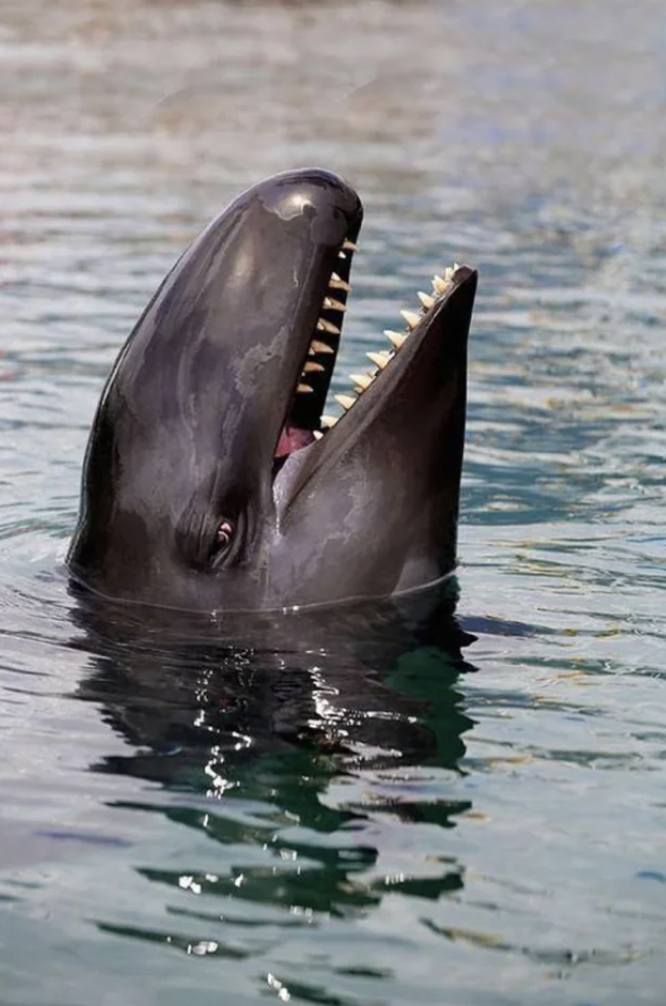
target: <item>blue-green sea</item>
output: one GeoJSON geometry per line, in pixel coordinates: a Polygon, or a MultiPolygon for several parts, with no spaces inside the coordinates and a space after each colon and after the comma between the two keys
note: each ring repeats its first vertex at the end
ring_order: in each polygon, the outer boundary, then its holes
{"type": "Polygon", "coordinates": [[[3,0],[0,17],[0,1006],[243,1006],[274,1001],[339,1006],[664,1006],[666,989],[666,9],[661,1],[411,0],[245,0],[3,0]],[[480,279],[470,347],[468,425],[461,507],[456,634],[388,647],[376,629],[347,638],[340,613],[316,627],[240,631],[241,640],[212,654],[204,641],[98,637],[68,589],[64,558],[77,513],[82,458],[99,392],[122,341],[166,271],[199,229],[244,187],[275,171],[313,163],[342,173],[360,192],[366,213],[333,393],[346,390],[352,373],[441,269],[458,260],[478,266],[480,279]]]}

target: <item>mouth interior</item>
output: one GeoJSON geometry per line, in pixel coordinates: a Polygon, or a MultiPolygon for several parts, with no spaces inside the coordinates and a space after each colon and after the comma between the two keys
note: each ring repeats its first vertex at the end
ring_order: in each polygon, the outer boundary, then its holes
{"type": "Polygon", "coordinates": [[[324,409],[337,358],[348,297],[351,287],[349,282],[353,255],[358,249],[352,241],[347,239],[339,250],[335,268],[322,298],[322,306],[275,450],[273,475],[276,474],[290,455],[325,437],[328,431],[352,409],[359,396],[368,390],[382,371],[391,364],[409,338],[412,331],[446,298],[452,287],[459,267],[457,263],[432,279],[432,293],[418,292],[418,311],[404,310],[400,312],[407,326],[401,331],[385,330],[384,334],[389,342],[391,348],[367,353],[373,367],[364,373],[351,375],[352,387],[348,393],[335,395],[335,399],[343,410],[343,415],[336,417],[323,415],[324,409]]]}

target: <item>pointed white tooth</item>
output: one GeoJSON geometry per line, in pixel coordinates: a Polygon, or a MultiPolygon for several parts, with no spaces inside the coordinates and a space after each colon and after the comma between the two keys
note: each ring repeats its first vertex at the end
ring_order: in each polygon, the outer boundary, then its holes
{"type": "Polygon", "coordinates": [[[334,272],[331,277],[329,284],[329,287],[333,289],[339,289],[348,292],[352,289],[349,283],[343,280],[334,272]]]}
{"type": "Polygon", "coordinates": [[[378,352],[368,352],[366,356],[380,369],[384,369],[392,355],[386,351],[380,351],[378,352]]]}
{"type": "Polygon", "coordinates": [[[323,372],[325,371],[325,367],[319,363],[307,361],[303,368],[303,373],[310,373],[323,372]]]}
{"type": "Polygon", "coordinates": [[[365,390],[372,384],[373,380],[372,376],[357,374],[351,374],[350,377],[354,384],[358,386],[361,390],[361,391],[365,390]]]}
{"type": "Polygon", "coordinates": [[[320,440],[324,437],[324,433],[320,431],[316,430],[312,432],[316,440],[320,440]]]}
{"type": "Polygon", "coordinates": [[[345,312],[347,309],[346,305],[337,300],[333,299],[334,298],[324,297],[323,308],[330,310],[335,310],[341,312],[345,312]]]}
{"type": "Polygon", "coordinates": [[[348,239],[345,239],[342,246],[343,250],[355,252],[358,251],[358,246],[354,243],[348,239]]]}
{"type": "Polygon", "coordinates": [[[343,259],[343,260],[347,259],[347,256],[345,252],[343,251],[339,251],[338,256],[339,259],[343,259]]]}
{"type": "Polygon", "coordinates": [[[299,383],[297,387],[297,393],[304,394],[313,393],[313,389],[308,385],[303,383],[299,383]]]}
{"type": "Polygon", "coordinates": [[[418,297],[423,307],[427,310],[433,306],[435,302],[435,298],[425,293],[426,292],[418,291],[418,297]]]}
{"type": "Polygon", "coordinates": [[[321,341],[317,340],[312,340],[310,349],[313,350],[315,354],[330,354],[334,353],[334,349],[327,344],[321,341]]]}
{"type": "Polygon", "coordinates": [[[410,329],[414,329],[419,323],[421,319],[421,316],[414,312],[407,310],[401,310],[400,313],[407,323],[410,329]]]}
{"type": "Polygon", "coordinates": [[[341,394],[336,394],[334,397],[337,402],[347,411],[354,405],[357,400],[356,398],[349,395],[341,394]]]}
{"type": "Polygon", "coordinates": [[[384,330],[384,334],[392,344],[396,350],[400,349],[408,339],[408,335],[404,333],[400,333],[390,330],[384,330]]]}
{"type": "Polygon", "coordinates": [[[317,330],[325,332],[332,334],[339,335],[340,333],[340,329],[332,323],[320,318],[318,321],[316,326],[317,330]]]}
{"type": "Polygon", "coordinates": [[[327,415],[321,415],[320,425],[329,428],[333,427],[338,421],[338,417],[327,415]]]}
{"type": "Polygon", "coordinates": [[[432,283],[433,289],[437,295],[443,294],[447,289],[449,284],[443,277],[439,275],[434,275],[432,283]]]}

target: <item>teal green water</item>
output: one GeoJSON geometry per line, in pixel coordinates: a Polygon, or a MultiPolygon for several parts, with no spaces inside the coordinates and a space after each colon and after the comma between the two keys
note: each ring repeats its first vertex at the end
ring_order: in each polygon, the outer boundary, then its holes
{"type": "Polygon", "coordinates": [[[664,457],[666,449],[666,17],[658,0],[585,0],[569,9],[548,0],[428,3],[94,2],[55,5],[29,0],[0,11],[0,890],[0,1006],[169,1006],[282,1001],[350,1006],[660,1005],[666,1000],[666,771],[664,457]],[[340,620],[274,642],[253,636],[214,656],[204,647],[104,648],[69,597],[61,563],[76,516],[82,454],[102,381],[130,325],[182,247],[234,193],[270,172],[310,162],[343,172],[362,194],[367,212],[335,392],[440,269],[455,259],[479,266],[480,286],[471,343],[469,422],[462,504],[458,616],[468,637],[390,647],[376,634],[347,636],[340,620]]]}

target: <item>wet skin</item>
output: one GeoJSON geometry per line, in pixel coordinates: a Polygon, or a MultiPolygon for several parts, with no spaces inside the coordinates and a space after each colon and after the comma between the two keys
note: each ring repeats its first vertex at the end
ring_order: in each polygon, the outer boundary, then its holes
{"type": "Polygon", "coordinates": [[[106,383],[91,430],[84,467],[80,516],[67,559],[75,581],[106,597],[195,611],[254,611],[394,595],[438,580],[453,571],[465,421],[467,341],[476,286],[476,272],[461,266],[425,307],[398,353],[380,358],[357,401],[322,438],[322,414],[338,349],[354,249],[362,218],[361,200],[341,178],[317,168],[276,175],[248,190],[206,228],[167,275],[122,350],[106,383]]]}

